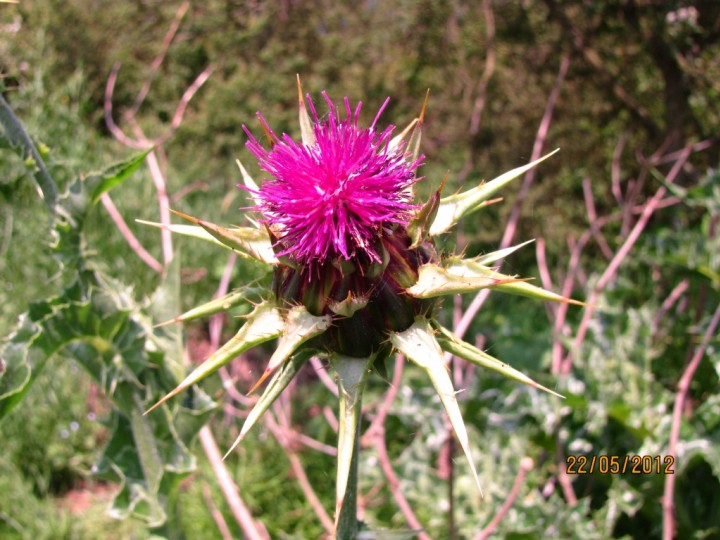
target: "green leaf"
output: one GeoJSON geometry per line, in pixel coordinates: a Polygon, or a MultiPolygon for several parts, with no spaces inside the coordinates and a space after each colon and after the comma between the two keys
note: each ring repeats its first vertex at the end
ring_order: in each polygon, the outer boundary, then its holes
{"type": "Polygon", "coordinates": [[[314,354],[308,350],[303,350],[292,356],[290,360],[284,364],[278,369],[253,407],[246,418],[240,433],[223,458],[224,459],[242,442],[247,434],[292,380],[299,370],[310,358],[314,354]]]}
{"type": "Polygon", "coordinates": [[[248,285],[235,290],[220,298],[215,299],[187,311],[182,314],[162,323],[158,324],[157,327],[164,326],[175,323],[184,323],[201,318],[210,316],[217,313],[229,311],[231,309],[250,300],[259,300],[264,290],[258,287],[252,287],[248,285]]]}
{"type": "Polygon", "coordinates": [[[482,207],[496,193],[512,181],[549,157],[559,151],[556,150],[524,166],[513,169],[488,182],[470,190],[441,199],[436,217],[430,228],[430,235],[435,236],[447,232],[461,219],[482,207]]]}
{"type": "Polygon", "coordinates": [[[255,307],[252,313],[247,316],[247,321],[240,329],[237,334],[195,369],[178,385],[160,400],[147,410],[146,415],[173,397],[210,375],[245,351],[261,343],[279,337],[285,327],[285,323],[278,309],[271,302],[264,302],[255,307]]]}
{"type": "Polygon", "coordinates": [[[509,365],[493,357],[470,344],[463,341],[441,325],[435,324],[434,326],[440,333],[438,340],[442,349],[466,360],[480,367],[488,368],[501,374],[507,377],[562,398],[563,396],[541,385],[509,365]]]}
{"type": "Polygon", "coordinates": [[[289,310],[277,347],[270,359],[264,373],[249,391],[250,395],[257,388],[304,343],[310,339],[325,332],[331,325],[332,319],[329,315],[317,316],[312,315],[304,306],[296,306],[289,310]]]}
{"type": "Polygon", "coordinates": [[[412,326],[403,332],[391,333],[390,340],[395,347],[410,360],[424,370],[430,379],[447,413],[456,436],[466,457],[479,492],[482,496],[482,490],[470,450],[468,436],[462,416],[444,358],[443,352],[435,336],[429,321],[423,317],[419,317],[412,326]]]}
{"type": "Polygon", "coordinates": [[[256,205],[260,204],[257,194],[259,188],[257,184],[242,164],[237,158],[236,163],[241,173],[244,185],[247,187],[250,194],[252,198],[256,205]]]}
{"type": "Polygon", "coordinates": [[[92,377],[115,405],[113,433],[97,468],[99,474],[121,482],[122,488],[112,507],[117,515],[136,515],[153,526],[161,525],[166,518],[164,509],[165,499],[180,479],[194,469],[195,462],[187,446],[212,411],[213,403],[199,390],[177,407],[149,418],[141,417],[147,402],[151,403],[176,383],[175,374],[157,346],[166,340],[166,330],[154,332],[126,290],[96,277],[76,282],[56,298],[32,304],[22,323],[2,352],[7,368],[0,377],[0,417],[5,416],[28,390],[51,358],[61,352],[77,361],[92,377]]]}
{"type": "Polygon", "coordinates": [[[93,205],[99,201],[102,194],[121,184],[125,181],[138,169],[152,149],[147,149],[125,160],[111,166],[100,173],[90,175],[85,179],[85,183],[90,194],[90,200],[93,205]]]}
{"type": "Polygon", "coordinates": [[[420,156],[420,150],[425,114],[429,98],[429,89],[422,105],[420,115],[412,121],[401,133],[391,139],[388,148],[391,150],[397,147],[402,142],[406,140],[405,153],[410,156],[413,161],[417,160],[420,156]]]}
{"type": "Polygon", "coordinates": [[[299,109],[299,122],[301,130],[301,138],[304,145],[308,147],[313,147],[316,143],[316,139],[313,126],[312,121],[308,113],[304,99],[299,74],[297,77],[299,109]]]}
{"type": "MultiPolygon", "coordinates": [[[[278,260],[275,256],[270,239],[266,231],[262,229],[247,227],[237,227],[227,228],[208,222],[193,217],[176,211],[171,211],[175,214],[197,225],[195,226],[187,226],[170,224],[166,228],[173,232],[209,241],[233,250],[241,256],[247,258],[251,258],[267,264],[277,264],[278,260]]],[[[141,220],[136,220],[140,223],[159,228],[164,228],[163,224],[141,220]]]]}
{"type": "Polygon", "coordinates": [[[529,297],[540,300],[566,303],[581,306],[587,305],[582,302],[567,298],[529,283],[524,279],[518,279],[501,273],[492,268],[479,264],[476,259],[470,259],[448,258],[445,262],[447,273],[467,279],[478,279],[487,278],[497,280],[498,283],[492,286],[493,289],[505,293],[529,297]]]}
{"type": "Polygon", "coordinates": [[[412,219],[408,225],[408,232],[412,241],[411,248],[417,247],[425,241],[428,237],[431,224],[434,222],[439,206],[441,192],[449,175],[447,173],[442,181],[440,186],[416,214],[412,219]]]}
{"type": "Polygon", "coordinates": [[[533,240],[529,240],[520,244],[475,257],[473,260],[477,264],[485,266],[506,258],[517,250],[535,241],[533,240]]]}
{"type": "Polygon", "coordinates": [[[521,280],[506,276],[502,278],[471,274],[463,271],[461,265],[455,265],[451,270],[435,264],[425,264],[419,268],[417,283],[405,291],[416,298],[429,298],[451,294],[475,292],[485,288],[516,282],[521,280]]]}

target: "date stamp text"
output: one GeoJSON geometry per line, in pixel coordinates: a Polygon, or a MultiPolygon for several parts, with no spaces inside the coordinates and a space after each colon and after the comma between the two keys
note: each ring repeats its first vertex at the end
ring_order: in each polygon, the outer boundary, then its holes
{"type": "Polygon", "coordinates": [[[603,474],[660,474],[667,475],[674,474],[675,458],[670,455],[665,456],[655,455],[627,455],[623,456],[607,455],[596,455],[592,456],[578,455],[569,455],[566,459],[566,474],[573,475],[592,474],[596,473],[603,474]]]}

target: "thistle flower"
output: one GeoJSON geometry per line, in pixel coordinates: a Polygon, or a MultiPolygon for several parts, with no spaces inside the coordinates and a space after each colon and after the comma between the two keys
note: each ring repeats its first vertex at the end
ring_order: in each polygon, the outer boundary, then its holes
{"type": "Polygon", "coordinates": [[[186,313],[169,322],[181,322],[222,311],[258,296],[266,299],[256,304],[238,334],[205,361],[153,408],[204,378],[252,346],[278,338],[278,344],[265,371],[251,391],[270,379],[244,424],[231,452],[313,354],[328,358],[337,375],[340,403],[336,505],[336,526],[340,519],[355,445],[361,397],[370,366],[397,350],[426,372],[441,399],[479,490],[480,486],[456,395],[447,371],[443,351],[554,394],[515,369],[462,340],[434,320],[436,298],[446,295],[479,291],[484,288],[546,300],[576,303],[515,277],[502,274],[491,265],[514,251],[518,246],[473,258],[439,257],[432,238],[450,230],[461,218],[497,200],[490,200],[497,191],[548,156],[464,192],[441,198],[442,186],[423,204],[415,205],[413,189],[423,157],[419,153],[425,109],[405,130],[394,136],[394,126],[378,127],[387,99],[368,128],[360,127],[361,103],[353,110],[347,97],[340,109],[323,93],[329,113],[321,120],[309,95],[306,104],[298,78],[300,142],[285,134],[278,138],[259,112],[260,123],[270,145],[266,149],[244,125],[248,147],[268,176],[259,187],[238,161],[244,186],[255,202],[253,226],[227,228],[179,213],[195,225],[171,225],[172,231],[213,241],[270,267],[273,276],[272,290],[265,293],[249,286],[186,313]]]}

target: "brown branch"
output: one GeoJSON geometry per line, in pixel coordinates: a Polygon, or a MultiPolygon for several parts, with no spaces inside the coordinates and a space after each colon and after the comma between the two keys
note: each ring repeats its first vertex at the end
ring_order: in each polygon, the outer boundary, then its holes
{"type": "Polygon", "coordinates": [[[556,449],[557,465],[558,469],[557,478],[567,502],[569,506],[573,507],[577,505],[577,497],[572,486],[571,477],[567,474],[566,461],[562,447],[562,443],[558,434],[556,438],[556,449]]]}
{"type": "Polygon", "coordinates": [[[223,540],[233,540],[232,534],[222,514],[214,503],[213,501],[211,492],[207,482],[202,482],[202,487],[203,497],[213,518],[217,525],[223,540]]]}
{"type": "MultiPolygon", "coordinates": [[[[536,251],[536,258],[542,286],[547,290],[553,290],[554,288],[547,261],[544,239],[538,238],[535,243],[536,251]]],[[[544,302],[548,318],[550,322],[554,321],[557,315],[557,305],[550,302],[544,302]]]]}
{"type": "MultiPolygon", "coordinates": [[[[535,161],[542,156],[545,144],[561,88],[569,69],[570,63],[570,54],[566,53],[562,58],[553,88],[548,98],[544,112],[534,142],[530,162],[535,161]]],[[[525,174],[521,188],[513,207],[501,243],[501,249],[510,246],[516,231],[524,201],[537,174],[538,167],[533,167],[525,174]]]]}
{"type": "Polygon", "coordinates": [[[179,28],[181,22],[190,6],[190,3],[186,1],[180,5],[161,45],[161,51],[151,64],[150,69],[144,83],[135,100],[131,108],[127,111],[126,115],[133,118],[137,113],[144,102],[157,72],[162,64],[166,56],[170,46],[179,28]]]}
{"type": "Polygon", "coordinates": [[[205,452],[222,491],[234,517],[248,540],[270,540],[269,535],[262,524],[254,520],[249,510],[240,496],[238,489],[224,463],[220,452],[209,426],[205,424],[199,433],[199,438],[205,452]]]}
{"type": "Polygon", "coordinates": [[[471,117],[469,132],[470,136],[475,136],[479,131],[481,116],[484,109],[487,97],[487,88],[495,70],[496,62],[495,37],[495,22],[491,0],[483,0],[482,7],[485,20],[486,40],[486,55],[484,68],[478,86],[478,90],[471,117]]]}
{"type": "Polygon", "coordinates": [[[586,177],[583,180],[582,184],[587,216],[590,224],[590,229],[604,256],[609,260],[611,260],[613,256],[613,252],[604,237],[598,225],[598,219],[591,187],[590,179],[586,177]]]}
{"type": "MultiPolygon", "coordinates": [[[[552,361],[552,374],[568,373],[571,366],[570,360],[563,361],[563,348],[561,340],[561,336],[565,335],[570,332],[565,324],[567,313],[570,305],[566,303],[561,303],[558,307],[554,327],[554,335],[552,361]]],[[[585,246],[591,237],[591,231],[586,231],[577,242],[573,243],[570,248],[570,259],[568,263],[568,270],[561,289],[560,294],[568,299],[571,296],[573,287],[580,268],[580,257],[585,246]]]]}
{"type": "Polygon", "coordinates": [[[391,406],[399,390],[404,364],[402,355],[397,354],[395,358],[395,369],[392,381],[383,401],[371,423],[362,438],[363,444],[372,444],[376,449],[381,467],[388,483],[389,488],[397,504],[404,516],[409,526],[420,531],[417,536],[420,540],[432,540],[425,532],[400,488],[399,481],[393,469],[388,455],[385,439],[385,422],[391,406]]]}
{"type": "Polygon", "coordinates": [[[214,70],[213,66],[209,65],[202,71],[188,88],[184,92],[174,114],[169,130],[162,135],[158,137],[152,142],[157,146],[164,144],[177,130],[181,124],[188,105],[190,101],[198,91],[209,78],[214,70]]]}
{"type": "Polygon", "coordinates": [[[630,134],[626,131],[621,136],[613,152],[613,157],[611,167],[611,191],[619,206],[623,206],[624,200],[621,187],[621,170],[620,161],[626,144],[630,134]]]}
{"type": "Polygon", "coordinates": [[[145,141],[137,141],[127,136],[115,122],[113,118],[113,106],[112,102],[116,80],[120,67],[120,62],[116,62],[113,67],[106,83],[104,102],[104,117],[106,125],[113,136],[120,142],[126,146],[137,149],[146,149],[152,146],[145,141]]]}
{"type": "Polygon", "coordinates": [[[520,462],[520,467],[513,484],[512,488],[505,501],[491,522],[479,533],[475,536],[473,540],[485,540],[494,532],[505,517],[514,503],[524,483],[527,473],[534,468],[534,461],[529,457],[523,457],[520,462]]]}
{"type": "Polygon", "coordinates": [[[687,290],[689,287],[689,283],[688,279],[684,279],[676,285],[668,296],[663,302],[661,306],[656,313],[651,324],[651,336],[656,337],[659,330],[659,326],[661,321],[672,307],[687,290]]]}
{"type": "MultiPolygon", "coordinates": [[[[680,434],[682,415],[689,392],[690,384],[710,342],[715,337],[720,319],[720,304],[716,309],[705,333],[701,344],[696,350],[680,379],[673,412],[670,436],[667,455],[672,456],[677,468],[677,446],[680,434]]],[[[674,491],[676,475],[670,473],[666,478],[662,500],[663,518],[663,540],[672,540],[675,535],[675,518],[674,491]]]]}
{"type": "Polygon", "coordinates": [[[118,229],[130,247],[138,256],[142,260],[151,268],[158,273],[162,273],[163,269],[163,265],[148,252],[140,243],[136,237],[129,228],[124,219],[118,210],[108,193],[103,193],[101,197],[101,201],[118,229]]]}
{"type": "Polygon", "coordinates": [[[322,363],[318,357],[314,356],[309,360],[314,369],[318,377],[324,386],[334,395],[338,398],[338,390],[337,385],[327,373],[327,369],[322,363]]]}
{"type": "Polygon", "coordinates": [[[489,0],[483,0],[482,7],[485,19],[486,39],[485,47],[486,51],[485,61],[483,71],[477,85],[477,94],[473,104],[468,132],[468,139],[470,147],[467,159],[462,169],[458,174],[458,178],[461,183],[465,180],[473,168],[474,164],[474,160],[473,141],[479,132],[481,118],[487,101],[487,88],[495,70],[496,62],[495,35],[495,21],[491,1],[489,0]]]}
{"type": "MultiPolygon", "coordinates": [[[[544,112],[534,141],[531,159],[532,162],[541,156],[561,87],[569,68],[571,55],[567,54],[562,58],[554,86],[548,98],[544,112]]],[[[514,236],[523,202],[536,175],[536,168],[532,168],[524,177],[523,184],[508,221],[500,245],[501,250],[509,246],[514,236]]],[[[460,321],[454,328],[456,335],[461,338],[465,333],[490,293],[490,289],[484,289],[476,296],[468,307],[460,321]]],[[[497,267],[501,266],[503,261],[497,261],[497,267]]]]}
{"type": "MultiPolygon", "coordinates": [[[[292,471],[305,497],[325,529],[327,533],[331,534],[334,529],[334,523],[328,514],[317,496],[293,447],[292,442],[294,438],[288,426],[282,426],[276,421],[272,412],[268,411],[264,416],[264,422],[284,451],[290,463],[292,471]]],[[[274,408],[277,408],[277,401],[274,408]]]]}
{"type": "Polygon", "coordinates": [[[384,425],[379,425],[375,432],[374,445],[378,454],[378,459],[382,470],[388,482],[388,486],[397,504],[404,516],[409,526],[413,529],[418,530],[417,538],[420,540],[432,540],[430,536],[424,531],[422,526],[404,495],[397,477],[393,469],[387,450],[385,439],[385,430],[384,425]]]}
{"type": "MultiPolygon", "coordinates": [[[[590,305],[586,308],[574,340],[574,349],[578,350],[584,341],[590,320],[594,311],[594,307],[600,292],[614,279],[618,269],[644,230],[650,218],[662,200],[666,192],[666,188],[661,186],[654,195],[646,204],[640,217],[623,244],[617,252],[597,282],[587,301],[590,305]]],[[[687,146],[682,154],[677,160],[666,178],[666,183],[670,184],[674,182],[691,153],[691,146],[687,146]]],[[[569,355],[565,361],[570,362],[569,355]]]]}

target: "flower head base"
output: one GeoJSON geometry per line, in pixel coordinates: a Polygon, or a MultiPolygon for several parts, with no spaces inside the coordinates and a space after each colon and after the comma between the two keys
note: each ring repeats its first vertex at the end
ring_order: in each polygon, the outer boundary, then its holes
{"type": "Polygon", "coordinates": [[[285,134],[279,139],[259,114],[260,121],[271,139],[272,148],[266,151],[246,128],[250,140],[247,145],[259,161],[259,165],[273,177],[264,183],[256,194],[264,221],[278,238],[280,248],[279,255],[287,255],[301,266],[321,265],[329,259],[351,260],[358,257],[381,263],[377,242],[385,226],[391,224],[407,225],[415,208],[412,204],[410,187],[415,180],[415,171],[421,161],[408,162],[401,146],[390,147],[390,138],[395,127],[391,125],[379,133],[375,127],[387,101],[383,105],[369,129],[359,127],[360,102],[352,112],[349,100],[345,98],[344,116],[324,92],[324,98],[330,110],[327,119],[320,121],[312,102],[308,99],[314,120],[314,144],[298,143],[285,134]]]}

